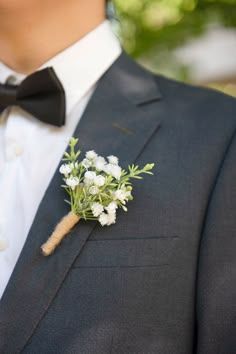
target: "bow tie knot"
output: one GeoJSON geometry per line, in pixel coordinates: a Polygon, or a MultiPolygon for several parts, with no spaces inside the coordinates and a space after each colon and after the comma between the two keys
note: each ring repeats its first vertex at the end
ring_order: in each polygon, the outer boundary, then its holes
{"type": "Polygon", "coordinates": [[[41,121],[59,127],[65,124],[65,92],[53,68],[48,68],[38,71],[26,77],[19,86],[6,84],[4,85],[0,84],[0,112],[9,106],[17,105],[37,118],[41,121]]]}

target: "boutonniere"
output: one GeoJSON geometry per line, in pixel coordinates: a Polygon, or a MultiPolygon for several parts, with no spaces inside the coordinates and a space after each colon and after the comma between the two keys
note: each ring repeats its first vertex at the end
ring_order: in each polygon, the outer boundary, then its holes
{"type": "Polygon", "coordinates": [[[133,199],[131,179],[142,179],[141,174],[154,174],[150,171],[154,168],[154,164],[147,164],[141,169],[137,166],[133,165],[129,166],[127,170],[121,168],[117,157],[112,155],[105,158],[97,155],[95,151],[88,151],[82,161],[78,162],[81,151],[76,151],[76,146],[79,139],[71,138],[69,146],[71,151],[64,153],[63,163],[60,168],[60,172],[63,176],[64,185],[62,185],[70,199],[64,201],[70,205],[70,212],[62,218],[49,238],[41,247],[42,254],[49,257],[63,239],[81,219],[88,220],[97,220],[102,226],[115,224],[116,220],[116,213],[118,208],[121,208],[127,212],[127,202],[133,199]]]}

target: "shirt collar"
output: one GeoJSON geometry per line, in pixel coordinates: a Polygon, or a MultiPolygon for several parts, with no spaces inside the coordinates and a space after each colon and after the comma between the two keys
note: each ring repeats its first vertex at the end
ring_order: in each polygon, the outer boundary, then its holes
{"type": "MultiPolygon", "coordinates": [[[[119,41],[113,33],[108,20],[107,20],[90,32],[80,40],[64,50],[37,69],[40,70],[46,67],[53,67],[64,88],[66,96],[66,113],[69,114],[76,104],[96,83],[119,56],[121,53],[121,47],[119,41]]],[[[18,84],[27,76],[16,72],[15,72],[0,62],[0,82],[5,83],[13,77],[15,79],[14,83],[18,84]]]]}

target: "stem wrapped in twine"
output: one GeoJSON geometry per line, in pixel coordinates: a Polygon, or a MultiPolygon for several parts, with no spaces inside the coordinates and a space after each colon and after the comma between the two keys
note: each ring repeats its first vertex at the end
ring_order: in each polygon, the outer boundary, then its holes
{"type": "Polygon", "coordinates": [[[79,222],[80,218],[80,217],[75,214],[71,211],[66,215],[65,215],[57,225],[55,229],[51,235],[48,239],[41,247],[42,254],[45,256],[48,256],[52,254],[55,249],[74,226],[79,222]]]}

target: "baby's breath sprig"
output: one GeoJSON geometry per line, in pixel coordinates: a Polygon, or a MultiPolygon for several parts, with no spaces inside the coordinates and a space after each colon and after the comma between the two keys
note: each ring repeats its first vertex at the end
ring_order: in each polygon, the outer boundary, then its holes
{"type": "Polygon", "coordinates": [[[46,256],[50,255],[80,219],[89,220],[98,220],[102,226],[114,224],[116,221],[116,214],[118,207],[127,212],[127,202],[133,199],[131,179],[142,179],[142,174],[147,174],[152,175],[153,163],[147,164],[141,169],[137,166],[133,165],[128,166],[128,170],[122,169],[119,165],[118,157],[111,155],[106,159],[92,150],[87,152],[84,159],[80,162],[77,161],[82,151],[75,149],[79,139],[71,138],[69,146],[70,151],[64,153],[63,163],[60,168],[60,172],[63,176],[64,183],[62,186],[70,198],[65,200],[70,206],[71,210],[58,224],[49,239],[41,247],[42,253],[46,256]]]}

